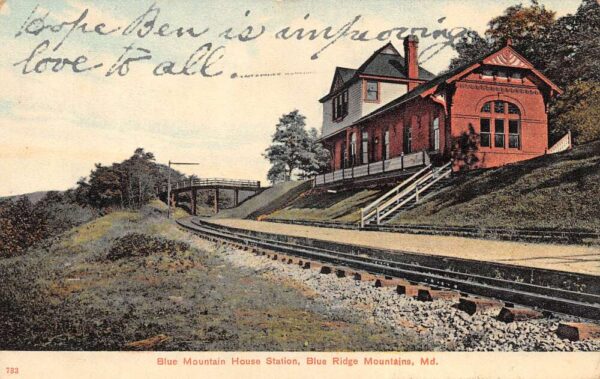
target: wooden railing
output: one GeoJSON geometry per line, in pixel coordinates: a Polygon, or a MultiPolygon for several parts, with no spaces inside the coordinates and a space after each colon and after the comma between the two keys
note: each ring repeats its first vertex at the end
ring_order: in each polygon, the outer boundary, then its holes
{"type": "Polygon", "coordinates": [[[394,171],[426,165],[430,163],[428,154],[424,151],[405,155],[394,158],[375,162],[343,169],[324,174],[318,175],[314,178],[314,185],[318,186],[332,183],[349,179],[359,178],[371,175],[379,174],[394,171]]]}
{"type": "Polygon", "coordinates": [[[228,187],[241,188],[260,189],[260,181],[246,180],[242,180],[219,178],[198,178],[194,179],[189,179],[180,181],[173,184],[172,190],[175,190],[193,187],[228,187]]]}

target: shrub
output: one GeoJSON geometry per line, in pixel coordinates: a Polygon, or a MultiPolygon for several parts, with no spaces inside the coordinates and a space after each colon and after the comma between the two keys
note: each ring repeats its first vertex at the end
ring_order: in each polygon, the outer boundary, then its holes
{"type": "Polygon", "coordinates": [[[112,245],[107,255],[107,259],[113,261],[124,258],[131,257],[137,257],[146,256],[159,253],[174,256],[187,250],[190,248],[189,244],[183,242],[171,240],[139,233],[131,233],[116,239],[112,245]]]}

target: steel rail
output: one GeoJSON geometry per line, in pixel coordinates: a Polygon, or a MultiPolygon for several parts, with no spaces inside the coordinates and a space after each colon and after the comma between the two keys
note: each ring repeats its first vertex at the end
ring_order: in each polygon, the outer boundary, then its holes
{"type": "Polygon", "coordinates": [[[477,295],[489,297],[544,310],[596,320],[600,319],[600,296],[596,294],[566,290],[561,288],[541,286],[534,284],[517,282],[474,274],[447,270],[415,264],[365,256],[284,242],[252,236],[240,231],[233,232],[217,225],[195,221],[188,222],[178,221],[180,226],[195,233],[218,239],[239,243],[249,246],[276,251],[287,254],[347,267],[383,275],[401,278],[414,282],[437,286],[477,295]]]}

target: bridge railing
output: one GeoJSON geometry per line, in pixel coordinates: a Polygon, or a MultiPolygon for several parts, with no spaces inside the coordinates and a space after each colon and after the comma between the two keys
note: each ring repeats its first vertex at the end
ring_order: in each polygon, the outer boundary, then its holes
{"type": "Polygon", "coordinates": [[[221,178],[197,178],[195,179],[189,179],[180,181],[172,184],[172,190],[176,190],[181,189],[192,187],[216,187],[220,186],[227,187],[243,188],[260,189],[261,182],[252,180],[241,180],[221,178]]]}

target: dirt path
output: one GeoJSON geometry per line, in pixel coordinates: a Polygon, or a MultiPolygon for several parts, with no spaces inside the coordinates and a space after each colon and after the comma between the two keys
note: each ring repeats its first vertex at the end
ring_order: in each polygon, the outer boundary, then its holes
{"type": "Polygon", "coordinates": [[[228,226],[301,237],[314,238],[336,242],[353,244],[386,249],[393,249],[406,251],[477,260],[482,260],[522,266],[566,271],[596,275],[600,275],[600,247],[594,246],[538,244],[503,241],[496,241],[458,237],[421,235],[366,231],[356,231],[293,225],[249,220],[227,219],[213,221],[219,224],[228,226]]]}

